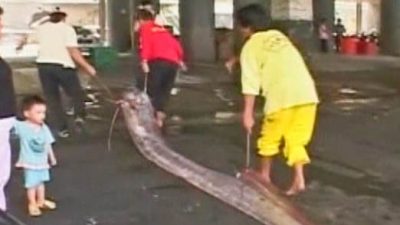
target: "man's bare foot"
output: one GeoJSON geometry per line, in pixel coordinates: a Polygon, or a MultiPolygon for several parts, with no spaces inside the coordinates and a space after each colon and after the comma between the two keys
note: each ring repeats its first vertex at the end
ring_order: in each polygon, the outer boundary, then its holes
{"type": "Polygon", "coordinates": [[[271,180],[269,173],[264,173],[261,171],[256,172],[258,173],[260,177],[264,180],[264,182],[271,184],[272,183],[271,180]]]}
{"type": "Polygon", "coordinates": [[[259,182],[265,185],[271,185],[272,183],[270,177],[268,176],[263,175],[260,171],[250,170],[252,169],[247,169],[246,172],[248,174],[251,176],[252,176],[259,182]]]}
{"type": "Polygon", "coordinates": [[[306,189],[305,182],[303,181],[295,181],[291,187],[289,187],[291,188],[284,193],[288,196],[294,196],[300,194],[300,193],[305,191],[306,189]]]}

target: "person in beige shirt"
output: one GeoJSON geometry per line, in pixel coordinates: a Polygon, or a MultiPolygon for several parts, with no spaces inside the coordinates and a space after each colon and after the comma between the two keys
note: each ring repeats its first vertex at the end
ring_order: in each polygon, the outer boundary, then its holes
{"type": "MultiPolygon", "coordinates": [[[[49,15],[49,22],[43,24],[37,27],[35,33],[30,37],[31,41],[38,43],[39,47],[38,56],[36,60],[39,72],[40,79],[49,110],[49,124],[52,129],[56,131],[59,137],[66,138],[70,136],[67,124],[67,120],[60,97],[60,87],[71,97],[75,112],[75,123],[78,125],[83,125],[86,114],[84,104],[84,94],[78,78],[77,69],[77,65],[81,67],[89,76],[96,76],[96,69],[86,61],[82,55],[78,47],[77,35],[72,26],[68,25],[65,21],[67,14],[58,8],[49,15]]],[[[17,49],[21,49],[28,39],[26,37],[17,49]]]]}

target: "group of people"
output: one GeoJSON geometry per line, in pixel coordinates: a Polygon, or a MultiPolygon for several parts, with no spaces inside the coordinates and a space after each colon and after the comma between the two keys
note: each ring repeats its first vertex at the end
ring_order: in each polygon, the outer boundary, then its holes
{"type": "MultiPolygon", "coordinates": [[[[292,184],[285,193],[290,196],[295,195],[305,190],[304,166],[311,162],[306,147],[312,138],[319,100],[313,79],[301,54],[288,37],[278,30],[270,29],[270,21],[263,7],[256,5],[251,5],[238,10],[235,15],[242,36],[245,43],[241,51],[240,59],[236,58],[227,64],[230,71],[236,62],[240,62],[241,72],[242,93],[244,97],[244,105],[242,121],[247,134],[253,133],[255,102],[256,96],[261,94],[266,100],[264,111],[265,117],[258,142],[258,153],[261,158],[260,167],[257,174],[258,178],[264,182],[271,183],[271,171],[273,157],[280,153],[280,148],[283,140],[285,145],[283,152],[289,166],[293,168],[294,174],[292,184]]],[[[140,54],[142,70],[149,80],[148,92],[156,112],[156,120],[162,128],[165,117],[164,107],[175,78],[176,72],[179,67],[186,69],[183,59],[183,51],[178,41],[161,25],[155,21],[155,11],[149,3],[141,6],[137,13],[138,19],[137,30],[139,34],[140,54]]]]}
{"type": "MultiPolygon", "coordinates": [[[[311,141],[319,101],[313,79],[301,55],[293,43],[281,32],[270,28],[270,21],[262,6],[256,5],[249,5],[237,11],[235,15],[240,32],[245,42],[240,55],[242,93],[244,98],[242,123],[248,135],[254,133],[254,120],[255,98],[260,95],[267,100],[263,109],[265,117],[258,142],[258,151],[261,161],[257,176],[265,182],[271,183],[272,162],[274,157],[280,153],[283,140],[285,145],[283,152],[287,162],[294,172],[292,184],[285,193],[289,195],[295,195],[305,190],[304,166],[311,162],[306,146],[311,141]]],[[[75,31],[64,22],[67,14],[58,10],[50,14],[50,21],[37,28],[36,37],[40,51],[37,61],[40,79],[42,83],[47,104],[41,97],[31,96],[22,101],[22,120],[16,121],[16,105],[10,67],[2,60],[0,60],[0,181],[0,208],[5,211],[5,199],[3,191],[10,174],[10,157],[9,132],[13,127],[21,142],[20,156],[17,165],[24,168],[28,202],[28,213],[33,216],[40,216],[43,208],[55,209],[56,203],[46,199],[44,183],[50,179],[48,171],[49,167],[58,164],[51,147],[54,142],[53,133],[60,137],[68,136],[65,116],[59,96],[60,85],[74,101],[77,123],[83,122],[85,113],[82,101],[82,93],[76,73],[76,64],[80,65],[90,76],[96,76],[96,70],[80,55],[77,45],[75,31]],[[49,124],[50,128],[45,125],[46,105],[55,119],[49,124]]],[[[178,68],[186,69],[182,47],[178,40],[165,28],[157,22],[154,7],[146,3],[138,8],[135,28],[139,37],[140,64],[143,72],[141,88],[147,90],[155,110],[155,119],[161,128],[165,125],[165,108],[178,68]]]]}
{"type": "Polygon", "coordinates": [[[329,24],[327,20],[328,19],[323,18],[320,23],[318,29],[318,35],[320,42],[320,48],[321,52],[326,53],[330,52],[332,37],[334,41],[334,45],[336,52],[340,52],[341,50],[341,40],[343,39],[345,32],[346,34],[346,29],[342,22],[342,21],[339,17],[334,25],[333,30],[332,29],[329,24]]]}
{"type": "MultiPolygon", "coordinates": [[[[26,189],[28,204],[28,213],[32,216],[40,216],[44,209],[56,209],[56,202],[46,199],[45,188],[44,184],[50,180],[49,168],[57,164],[56,158],[52,148],[55,141],[53,134],[58,138],[66,138],[70,136],[66,115],[61,102],[60,87],[72,99],[75,111],[75,124],[81,126],[85,123],[85,117],[84,94],[78,78],[77,64],[90,76],[96,76],[96,69],[87,62],[80,52],[75,31],[66,21],[67,14],[58,8],[48,14],[48,20],[37,27],[33,35],[25,37],[15,51],[20,51],[28,40],[38,44],[39,50],[36,62],[45,99],[37,95],[25,97],[20,104],[21,113],[17,113],[17,104],[12,75],[12,68],[0,57],[0,210],[6,210],[6,201],[4,189],[10,177],[11,165],[10,130],[19,137],[20,146],[19,157],[16,166],[24,170],[24,185],[26,189]],[[45,122],[48,108],[49,112],[49,128],[45,122]]],[[[0,7],[0,24],[4,11],[0,7]]],[[[0,35],[2,26],[0,25],[0,35]]]]}

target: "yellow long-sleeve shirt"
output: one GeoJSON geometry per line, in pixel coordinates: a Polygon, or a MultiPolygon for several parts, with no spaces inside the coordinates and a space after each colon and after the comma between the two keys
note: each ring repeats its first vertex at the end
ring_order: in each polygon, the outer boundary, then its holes
{"type": "Polygon", "coordinates": [[[266,99],[264,111],[267,115],[285,109],[295,106],[306,104],[318,103],[319,101],[314,82],[306,65],[301,55],[297,49],[285,35],[279,31],[275,30],[260,32],[253,34],[243,48],[241,55],[242,79],[242,93],[245,95],[259,95],[261,93],[266,99]]]}

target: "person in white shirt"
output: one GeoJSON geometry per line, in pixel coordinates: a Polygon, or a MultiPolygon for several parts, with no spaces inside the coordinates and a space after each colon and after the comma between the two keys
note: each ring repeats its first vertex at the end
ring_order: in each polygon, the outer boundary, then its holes
{"type": "MultiPolygon", "coordinates": [[[[39,47],[38,56],[36,62],[38,67],[40,80],[43,88],[44,94],[48,104],[49,112],[49,126],[56,131],[59,137],[66,138],[70,136],[67,124],[67,119],[61,101],[59,88],[62,87],[66,93],[70,96],[73,102],[75,113],[75,123],[78,125],[83,125],[86,114],[84,104],[84,94],[78,77],[76,65],[79,65],[89,76],[96,76],[96,69],[86,61],[82,55],[78,47],[77,35],[73,27],[65,23],[66,13],[57,8],[54,12],[50,13],[48,22],[41,25],[37,28],[32,41],[38,43],[39,47]]],[[[20,50],[27,41],[27,37],[18,48],[20,50]]]]}
{"type": "MultiPolygon", "coordinates": [[[[10,66],[0,57],[0,211],[6,211],[6,195],[5,197],[4,189],[7,184],[10,177],[11,167],[11,149],[9,141],[10,137],[10,131],[14,122],[16,113],[16,101],[14,88],[13,84],[12,73],[10,66]]],[[[2,21],[3,10],[0,6],[0,40],[3,26],[2,21]]]]}
{"type": "Polygon", "coordinates": [[[330,52],[329,51],[329,41],[331,34],[329,27],[325,18],[324,17],[319,25],[319,27],[318,31],[320,42],[320,46],[321,52],[326,53],[330,52]]]}

